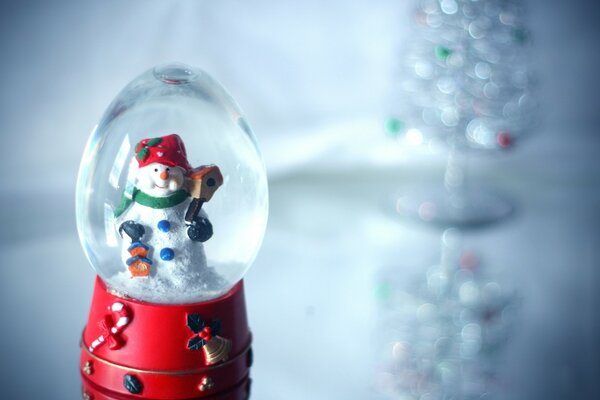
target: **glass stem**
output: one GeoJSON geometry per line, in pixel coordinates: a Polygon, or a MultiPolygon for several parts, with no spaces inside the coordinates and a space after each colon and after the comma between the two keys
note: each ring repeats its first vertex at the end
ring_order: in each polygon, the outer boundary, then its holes
{"type": "Polygon", "coordinates": [[[462,214],[465,209],[467,198],[467,156],[459,150],[458,140],[455,134],[451,141],[446,165],[444,173],[444,186],[447,205],[458,214],[462,214]]]}

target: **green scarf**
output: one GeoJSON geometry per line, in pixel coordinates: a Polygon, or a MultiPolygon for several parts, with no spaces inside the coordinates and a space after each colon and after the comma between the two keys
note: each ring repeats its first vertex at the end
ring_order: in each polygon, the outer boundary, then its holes
{"type": "Polygon", "coordinates": [[[169,208],[181,203],[190,196],[188,192],[184,190],[179,190],[171,195],[166,197],[153,197],[139,190],[138,188],[134,188],[130,197],[124,193],[121,199],[120,205],[117,208],[114,213],[115,218],[117,218],[126,211],[127,208],[134,202],[138,203],[145,206],[157,209],[169,208]]]}

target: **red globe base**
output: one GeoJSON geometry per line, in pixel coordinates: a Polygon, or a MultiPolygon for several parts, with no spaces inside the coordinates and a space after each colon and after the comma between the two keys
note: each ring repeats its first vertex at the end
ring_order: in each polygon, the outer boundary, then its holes
{"type": "Polygon", "coordinates": [[[250,387],[249,370],[252,362],[251,335],[248,327],[242,281],[233,287],[227,294],[209,301],[191,304],[173,305],[152,304],[118,296],[110,292],[101,280],[97,277],[88,323],[83,333],[80,366],[83,379],[83,398],[93,400],[116,399],[120,400],[139,399],[197,399],[248,400],[250,387]]]}

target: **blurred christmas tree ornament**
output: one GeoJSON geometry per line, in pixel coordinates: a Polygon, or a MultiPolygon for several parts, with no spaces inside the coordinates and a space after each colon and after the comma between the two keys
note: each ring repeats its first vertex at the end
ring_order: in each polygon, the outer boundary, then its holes
{"type": "Polygon", "coordinates": [[[203,71],[179,63],[155,67],[136,78],[118,94],[92,133],[83,155],[77,185],[77,225],[84,251],[98,274],[88,321],[81,340],[81,367],[85,397],[96,399],[189,399],[202,398],[240,400],[249,398],[249,370],[251,362],[251,337],[247,320],[242,278],[252,263],[261,244],[266,225],[268,202],[266,173],[256,140],[235,103],[222,87],[203,71]]]}
{"type": "Polygon", "coordinates": [[[498,387],[498,369],[503,351],[513,329],[518,299],[514,292],[489,277],[475,252],[463,250],[460,234],[456,229],[447,229],[442,238],[442,250],[439,264],[432,267],[411,286],[399,281],[395,268],[390,275],[383,275],[378,285],[386,284],[389,294],[384,298],[378,297],[380,311],[378,333],[382,348],[376,381],[379,391],[394,399],[471,399],[492,398],[498,387]]]}
{"type": "Polygon", "coordinates": [[[532,95],[532,80],[528,68],[530,37],[523,23],[523,3],[516,0],[418,0],[414,29],[404,48],[397,89],[393,94],[390,116],[384,125],[387,133],[413,144],[434,145],[440,143],[450,147],[443,185],[418,189],[414,192],[395,195],[396,211],[402,215],[416,217],[423,221],[453,226],[482,225],[502,219],[511,213],[512,205],[495,192],[469,180],[464,153],[475,150],[504,150],[513,147],[516,141],[534,125],[536,105],[532,95]]]}

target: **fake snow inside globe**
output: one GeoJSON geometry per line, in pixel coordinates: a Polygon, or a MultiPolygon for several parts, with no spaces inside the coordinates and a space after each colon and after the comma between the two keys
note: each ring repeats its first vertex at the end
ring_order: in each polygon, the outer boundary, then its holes
{"type": "Polygon", "coordinates": [[[118,295],[151,303],[184,304],[209,300],[224,294],[240,281],[253,261],[262,241],[266,225],[268,206],[267,181],[263,162],[254,136],[235,102],[222,87],[203,71],[179,64],[170,64],[153,68],[136,78],[121,91],[108,108],[89,138],[82,160],[77,185],[76,204],[78,232],[87,257],[110,291],[118,295]]]}

